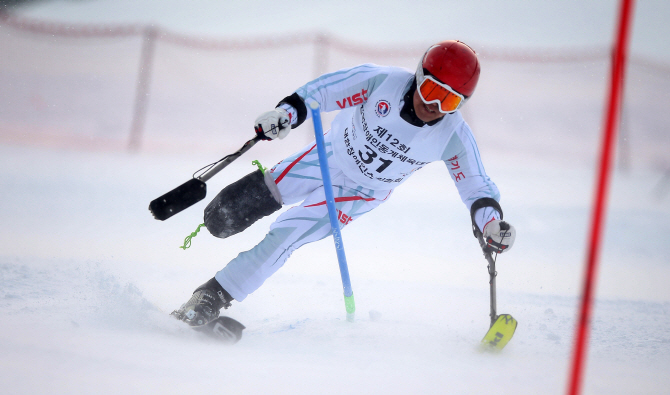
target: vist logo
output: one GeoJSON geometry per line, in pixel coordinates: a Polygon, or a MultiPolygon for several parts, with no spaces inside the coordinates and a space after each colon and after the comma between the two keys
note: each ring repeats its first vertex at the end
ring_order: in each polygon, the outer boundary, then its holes
{"type": "Polygon", "coordinates": [[[390,112],[391,107],[389,102],[385,100],[382,99],[377,102],[375,108],[375,113],[376,113],[378,117],[383,117],[387,116],[390,112]]]}
{"type": "Polygon", "coordinates": [[[348,106],[355,106],[361,104],[365,101],[367,101],[367,97],[366,95],[368,91],[362,88],[361,92],[345,98],[341,101],[335,101],[341,109],[343,109],[348,106]]]}
{"type": "Polygon", "coordinates": [[[352,221],[352,218],[346,214],[339,210],[337,210],[338,214],[338,219],[341,223],[345,225],[352,221]]]}

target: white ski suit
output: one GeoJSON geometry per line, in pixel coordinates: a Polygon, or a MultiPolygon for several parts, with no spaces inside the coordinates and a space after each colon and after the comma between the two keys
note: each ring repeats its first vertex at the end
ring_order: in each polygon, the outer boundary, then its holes
{"type": "MultiPolygon", "coordinates": [[[[405,95],[412,86],[414,73],[400,68],[365,64],[324,75],[299,88],[296,92],[305,102],[317,101],[324,112],[341,110],[332,122],[330,131],[325,134],[326,147],[340,226],[343,227],[387,200],[394,189],[406,180],[409,176],[429,163],[440,160],[446,164],[448,172],[469,212],[472,204],[479,198],[499,199],[498,189],[486,174],[472,132],[458,111],[446,115],[434,124],[417,127],[400,117],[405,95]]],[[[270,171],[285,205],[300,203],[281,214],[271,226],[268,234],[255,248],[241,253],[216,274],[216,280],[239,302],[261,286],[266,279],[279,269],[294,250],[307,243],[323,239],[332,233],[330,225],[316,147],[313,143],[274,166],[270,171]]],[[[477,211],[475,219],[480,229],[492,218],[500,219],[498,212],[489,206],[477,211]]]]}

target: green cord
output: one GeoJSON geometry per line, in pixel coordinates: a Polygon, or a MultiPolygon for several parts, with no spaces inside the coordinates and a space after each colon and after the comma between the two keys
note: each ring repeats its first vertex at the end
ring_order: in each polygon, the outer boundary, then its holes
{"type": "Polygon", "coordinates": [[[184,245],[179,247],[180,248],[184,250],[185,250],[191,246],[191,239],[196,236],[198,232],[199,232],[201,227],[205,226],[204,222],[203,224],[198,225],[197,229],[188,236],[186,237],[184,241],[184,245]]]}
{"type": "Polygon", "coordinates": [[[254,160],[252,163],[252,165],[254,165],[258,166],[258,169],[264,174],[267,169],[268,168],[264,168],[258,160],[254,160]]]}

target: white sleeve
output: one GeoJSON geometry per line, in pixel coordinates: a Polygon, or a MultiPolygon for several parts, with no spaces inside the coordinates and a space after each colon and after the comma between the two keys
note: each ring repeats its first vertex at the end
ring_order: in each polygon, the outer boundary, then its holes
{"type": "MultiPolygon", "coordinates": [[[[442,159],[446,165],[451,177],[457,188],[462,201],[466,206],[469,212],[474,202],[481,198],[490,198],[500,201],[500,194],[497,187],[485,172],[475,140],[469,127],[464,121],[457,128],[447,145],[443,154],[442,159]]],[[[485,207],[475,212],[475,221],[480,230],[492,219],[500,219],[500,213],[490,207],[485,207]]]]}
{"type": "Polygon", "coordinates": [[[342,109],[362,104],[376,88],[382,84],[391,72],[389,67],[368,64],[364,64],[352,68],[344,69],[331,73],[325,74],[297,89],[296,93],[307,103],[313,100],[318,102],[323,112],[328,112],[342,109]]]}
{"type": "Polygon", "coordinates": [[[282,103],[277,107],[286,110],[289,115],[290,122],[292,126],[297,124],[298,118],[298,113],[295,107],[292,106],[286,103],[282,103]]]}
{"type": "Polygon", "coordinates": [[[482,233],[486,225],[491,221],[495,219],[500,220],[500,214],[497,210],[492,207],[484,207],[479,209],[475,212],[474,219],[477,226],[482,233]]]}

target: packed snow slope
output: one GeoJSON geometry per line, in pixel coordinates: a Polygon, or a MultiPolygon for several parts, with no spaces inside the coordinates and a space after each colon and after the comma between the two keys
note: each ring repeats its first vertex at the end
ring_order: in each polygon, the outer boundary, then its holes
{"type": "MultiPolygon", "coordinates": [[[[272,218],[261,220],[243,233],[221,241],[201,231],[188,251],[177,248],[200,221],[206,200],[166,221],[155,221],[146,209],[149,201],[187,179],[205,160],[197,156],[83,152],[2,145],[0,175],[2,257],[0,261],[0,301],[5,318],[0,322],[0,384],[6,394],[60,393],[171,393],[220,391],[251,394],[372,393],[384,394],[429,393],[481,394],[490,392],[522,394],[563,394],[568,369],[583,259],[592,173],[586,169],[559,170],[553,167],[514,168],[493,154],[485,164],[503,191],[506,216],[520,231],[514,249],[498,258],[498,310],[516,316],[520,325],[511,343],[499,354],[481,353],[477,345],[488,328],[489,299],[486,264],[469,229],[468,215],[441,164],[431,164],[398,189],[391,200],[346,228],[343,234],[357,305],[357,320],[347,323],[334,247],[330,238],[297,250],[285,266],[258,291],[226,313],[247,325],[243,340],[232,348],[207,341],[167,316],[238,252],[250,248],[264,235],[272,218]],[[379,321],[369,319],[371,309],[382,313],[379,321]]],[[[616,174],[601,265],[585,387],[588,394],[666,394],[670,356],[670,292],[665,285],[669,272],[666,236],[670,230],[667,190],[657,190],[657,173],[616,174]]],[[[282,158],[287,141],[261,144],[209,182],[210,198],[224,185],[253,170],[251,160],[257,158],[268,165],[282,158]]]]}

